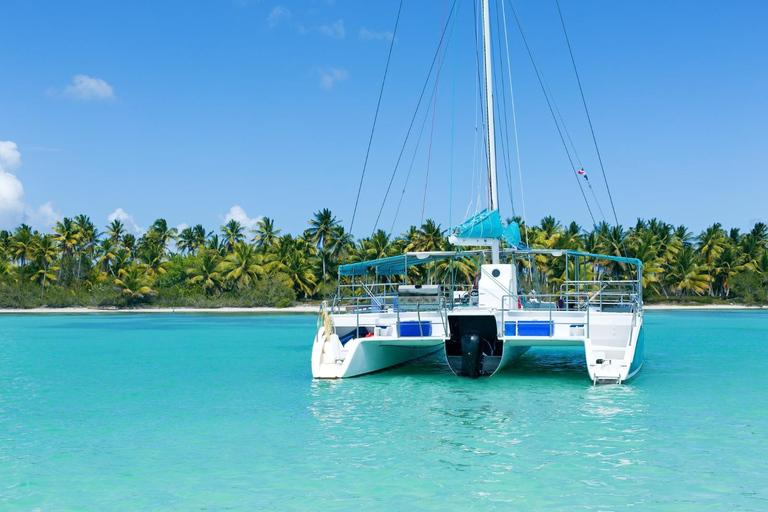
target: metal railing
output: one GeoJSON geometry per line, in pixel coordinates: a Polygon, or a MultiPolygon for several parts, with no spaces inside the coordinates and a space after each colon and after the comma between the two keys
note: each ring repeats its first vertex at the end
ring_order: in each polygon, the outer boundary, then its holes
{"type": "MultiPolygon", "coordinates": [[[[503,295],[501,302],[501,321],[502,331],[506,330],[506,321],[513,317],[508,314],[513,311],[540,312],[546,311],[550,328],[550,337],[555,336],[555,325],[574,325],[573,319],[560,322],[554,321],[553,312],[586,312],[585,326],[585,337],[590,337],[590,313],[594,310],[604,312],[624,312],[633,314],[630,333],[630,344],[633,329],[636,325],[640,303],[636,294],[619,291],[611,291],[606,293],[606,288],[602,286],[597,293],[585,291],[555,294],[503,295]]],[[[620,282],[603,282],[604,285],[632,283],[634,281],[620,282]]],[[[573,282],[563,284],[581,284],[585,283],[573,282]]]]}

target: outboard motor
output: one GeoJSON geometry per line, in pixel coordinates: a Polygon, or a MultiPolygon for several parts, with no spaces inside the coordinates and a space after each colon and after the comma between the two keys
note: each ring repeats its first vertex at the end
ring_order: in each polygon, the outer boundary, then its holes
{"type": "Polygon", "coordinates": [[[448,319],[450,331],[450,338],[446,340],[445,347],[446,359],[449,366],[456,375],[474,378],[481,376],[493,374],[500,365],[503,351],[503,342],[497,338],[496,325],[496,318],[492,315],[449,315],[448,319]]]}
{"type": "Polygon", "coordinates": [[[463,334],[461,339],[462,359],[461,374],[473,378],[479,377],[482,365],[481,359],[483,355],[481,349],[481,339],[479,333],[468,332],[463,334]]]}

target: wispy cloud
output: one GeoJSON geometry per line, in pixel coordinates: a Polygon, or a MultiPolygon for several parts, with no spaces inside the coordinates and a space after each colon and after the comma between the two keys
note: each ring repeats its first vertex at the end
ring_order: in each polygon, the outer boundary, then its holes
{"type": "Polygon", "coordinates": [[[319,69],[320,79],[319,85],[321,89],[330,90],[337,84],[346,80],[350,76],[347,70],[340,68],[328,68],[326,69],[319,69]]]}
{"type": "Polygon", "coordinates": [[[272,9],[271,14],[267,17],[267,21],[270,27],[274,27],[283,22],[289,21],[291,16],[290,10],[284,6],[278,5],[272,9]]]}
{"type": "Polygon", "coordinates": [[[128,213],[121,208],[117,208],[115,211],[110,214],[107,218],[110,223],[114,221],[114,220],[118,220],[122,222],[128,231],[136,235],[141,235],[146,231],[139,227],[134,220],[133,215],[128,213]]]}
{"type": "Polygon", "coordinates": [[[22,222],[30,223],[34,228],[49,230],[55,222],[61,218],[60,214],[54,211],[52,203],[49,202],[37,208],[30,207],[25,201],[23,185],[16,175],[11,171],[21,166],[21,156],[16,143],[9,141],[0,141],[0,229],[11,229],[22,222]]]}
{"type": "Polygon", "coordinates": [[[342,39],[346,36],[346,32],[343,20],[340,19],[335,22],[329,25],[324,25],[317,27],[317,31],[323,34],[332,38],[338,39],[342,39]]]}
{"type": "Polygon", "coordinates": [[[59,152],[63,151],[62,149],[58,148],[54,148],[35,146],[26,146],[22,149],[25,151],[40,152],[59,152]]]}
{"type": "Polygon", "coordinates": [[[97,100],[106,100],[114,98],[114,91],[112,86],[108,84],[105,80],[97,78],[93,78],[83,74],[78,74],[73,76],[72,84],[68,85],[61,91],[54,88],[49,89],[47,93],[52,96],[71,98],[84,101],[97,100]]]}
{"type": "Polygon", "coordinates": [[[391,40],[393,36],[392,32],[384,31],[374,31],[361,27],[358,33],[359,39],[366,40],[391,40]]]}

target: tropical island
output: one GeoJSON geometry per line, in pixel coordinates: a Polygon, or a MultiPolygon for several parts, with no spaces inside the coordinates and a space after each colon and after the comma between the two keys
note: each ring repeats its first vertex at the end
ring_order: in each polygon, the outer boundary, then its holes
{"type": "MultiPolygon", "coordinates": [[[[52,233],[41,233],[22,223],[12,231],[0,230],[0,308],[53,308],[76,307],[100,308],[173,307],[204,308],[239,307],[288,307],[300,302],[312,303],[332,296],[337,286],[337,268],[341,264],[396,255],[411,251],[454,251],[446,238],[446,230],[431,219],[395,237],[380,229],[368,237],[355,240],[328,208],[316,212],[301,235],[283,234],[272,218],[264,217],[251,232],[234,219],[212,232],[199,224],[179,231],[160,218],[141,237],[128,232],[120,220],[111,221],[102,231],[85,214],[57,221],[52,233]]],[[[644,263],[643,284],[647,303],[767,305],[768,301],[768,227],[760,221],[744,234],[737,228],[725,229],[717,222],[696,235],[685,226],[675,226],[656,219],[639,220],[629,229],[602,223],[588,231],[575,222],[564,225],[548,215],[537,224],[528,226],[519,218],[506,219],[520,224],[523,242],[527,240],[532,247],[575,250],[636,258],[644,263]]],[[[553,287],[564,278],[565,269],[541,256],[535,263],[553,287]]],[[[477,271],[469,258],[456,267],[468,283],[477,271]]],[[[600,271],[616,278],[628,270],[608,261],[600,271]]],[[[408,279],[422,283],[426,278],[413,270],[408,279]]],[[[449,269],[438,266],[435,270],[438,283],[449,269]]]]}

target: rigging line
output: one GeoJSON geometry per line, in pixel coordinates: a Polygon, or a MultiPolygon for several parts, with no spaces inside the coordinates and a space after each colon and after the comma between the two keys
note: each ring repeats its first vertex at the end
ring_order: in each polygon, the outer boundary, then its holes
{"type": "MultiPolygon", "coordinates": [[[[449,221],[448,225],[450,230],[452,227],[452,210],[453,188],[454,160],[455,125],[455,109],[456,87],[456,56],[457,40],[454,38],[452,49],[452,86],[451,131],[450,171],[449,184],[449,213],[448,217],[449,221]]],[[[452,33],[455,32],[458,16],[458,12],[453,21],[452,33]]]]}
{"type": "MultiPolygon", "coordinates": [[[[390,231],[390,233],[394,232],[394,227],[399,213],[410,176],[412,172],[420,144],[429,115],[431,108],[428,107],[425,113],[414,149],[414,150],[401,194],[395,213],[390,231]]],[[[432,97],[431,94],[428,103],[431,103],[432,97]]],[[[432,88],[432,94],[434,94],[434,88],[432,88]]]]}
{"type": "MultiPolygon", "coordinates": [[[[503,72],[497,73],[500,78],[501,86],[498,90],[502,91],[501,95],[502,101],[501,111],[503,114],[503,125],[501,141],[502,149],[502,154],[504,158],[505,172],[509,198],[513,215],[516,216],[512,186],[512,177],[511,162],[509,147],[507,143],[509,132],[507,110],[506,95],[502,92],[506,90],[506,85],[503,72]]],[[[497,32],[500,35],[497,37],[498,49],[498,68],[503,71],[503,65],[500,33],[501,35],[499,17],[497,14],[496,18],[497,32]]],[[[496,5],[497,13],[499,9],[497,0],[496,5]]]]}
{"type": "Polygon", "coordinates": [[[401,0],[399,6],[395,24],[389,49],[383,78],[378,99],[374,118],[367,149],[364,164],[358,189],[349,232],[352,233],[353,228],[360,197],[365,174],[369,157],[378,116],[381,104],[382,97],[390,63],[397,30],[404,0],[401,0]]]}
{"type": "MultiPolygon", "coordinates": [[[[560,121],[563,131],[577,162],[579,167],[582,167],[582,163],[579,155],[563,117],[542,67],[539,63],[536,53],[532,46],[529,49],[529,55],[530,55],[535,67],[537,67],[541,76],[540,80],[542,80],[551,100],[555,112],[560,121]]],[[[523,25],[521,20],[519,20],[521,31],[524,35],[523,37],[527,39],[527,33],[523,25]]]]}
{"type": "MultiPolygon", "coordinates": [[[[423,98],[440,52],[441,45],[452,16],[461,0],[454,0],[451,10],[448,15],[448,19],[442,33],[437,50],[434,56],[428,73],[421,91],[417,105],[413,115],[397,160],[376,220],[373,231],[375,231],[380,219],[398,169],[413,127],[422,103],[423,98]]],[[[453,33],[452,29],[449,39],[453,33]]],[[[455,18],[454,20],[454,29],[455,27],[455,18]]]]}
{"type": "MultiPolygon", "coordinates": [[[[514,203],[512,195],[511,172],[508,155],[508,147],[506,144],[506,132],[502,126],[500,126],[500,131],[502,131],[501,137],[499,139],[502,155],[502,162],[504,166],[504,174],[506,179],[509,197],[512,208],[513,215],[516,215],[514,207],[514,203]]],[[[507,119],[505,111],[497,104],[495,104],[494,108],[499,118],[503,118],[506,124],[507,119]]]]}
{"type": "MultiPolygon", "coordinates": [[[[480,180],[477,171],[479,167],[477,163],[478,161],[478,141],[479,133],[478,128],[480,115],[479,98],[479,81],[475,81],[475,99],[474,103],[475,111],[474,133],[473,144],[472,168],[470,194],[470,200],[464,215],[463,219],[468,219],[470,210],[475,202],[475,193],[476,187],[478,192],[477,197],[478,204],[480,200],[479,196],[480,180]],[[476,184],[476,177],[477,179],[477,187],[476,184]]],[[[477,32],[476,28],[477,24],[476,5],[473,1],[475,36],[476,58],[476,66],[478,65],[477,50],[477,32]]]]}
{"type": "MultiPolygon", "coordinates": [[[[587,184],[591,192],[595,202],[598,208],[603,219],[604,222],[605,220],[605,216],[600,205],[593,188],[590,181],[586,179],[587,184]]],[[[583,171],[583,166],[582,169],[583,171]]]]}
{"type": "Polygon", "coordinates": [[[577,69],[574,56],[567,32],[559,1],[560,0],[556,0],[557,7],[572,63],[574,71],[590,129],[596,151],[611,205],[612,210],[617,227],[619,224],[614,203],[601,156],[592,123],[579,75],[577,69]]]}
{"type": "Polygon", "coordinates": [[[508,0],[513,11],[517,24],[519,28],[530,59],[532,63],[551,114],[555,123],[557,130],[569,161],[575,178],[588,210],[594,226],[596,226],[596,222],[582,185],[574,165],[573,160],[569,151],[559,124],[543,82],[537,65],[532,53],[528,40],[518,13],[514,4],[513,0],[508,0]]]}
{"type": "Polygon", "coordinates": [[[521,163],[515,105],[511,69],[509,45],[509,40],[507,30],[507,24],[505,10],[505,4],[503,0],[501,2],[506,49],[507,65],[509,82],[513,122],[518,170],[518,174],[520,183],[521,201],[523,212],[523,221],[525,225],[526,246],[530,247],[528,236],[527,222],[525,205],[523,184],[521,163]]]}
{"type": "MultiPolygon", "coordinates": [[[[422,205],[421,220],[420,222],[423,226],[428,187],[429,169],[430,171],[432,144],[433,146],[434,127],[436,115],[437,97],[442,59],[441,57],[438,62],[438,68],[436,73],[434,103],[432,113],[432,118],[430,136],[427,160],[425,179],[424,192],[422,205]]],[[[446,1],[444,0],[443,3],[443,10],[441,22],[442,27],[445,21],[446,1]]],[[[442,45],[442,36],[441,38],[440,45],[442,45]]]]}
{"type": "Polygon", "coordinates": [[[477,1],[473,1],[473,22],[477,78],[476,85],[475,106],[476,110],[475,121],[475,132],[473,154],[473,187],[471,190],[471,197],[469,206],[465,215],[465,219],[469,217],[469,212],[473,204],[475,207],[474,214],[477,214],[481,200],[481,189],[480,162],[483,150],[479,146],[485,142],[484,135],[484,112],[482,108],[482,101],[480,98],[480,92],[482,89],[482,80],[480,72],[479,42],[479,37],[477,28],[479,22],[477,14],[477,1]],[[482,133],[478,130],[478,126],[483,129],[482,133]],[[475,190],[476,192],[476,201],[475,198],[475,190]]]}

